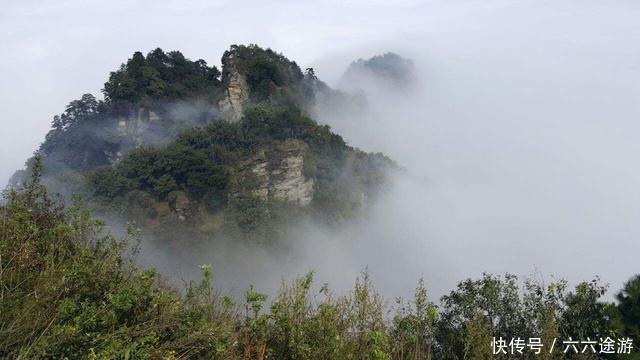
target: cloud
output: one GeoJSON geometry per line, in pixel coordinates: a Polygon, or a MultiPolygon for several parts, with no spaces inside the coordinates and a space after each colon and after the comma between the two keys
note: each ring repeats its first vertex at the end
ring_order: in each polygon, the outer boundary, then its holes
{"type": "MultiPolygon", "coordinates": [[[[395,214],[378,208],[379,233],[362,232],[378,238],[388,252],[350,260],[354,270],[368,262],[371,271],[396,290],[406,285],[391,281],[404,275],[410,288],[421,272],[429,283],[443,291],[458,279],[485,271],[544,272],[581,280],[597,273],[617,287],[638,268],[633,268],[639,248],[640,176],[637,165],[640,101],[640,3],[633,1],[444,1],[365,2],[210,2],[3,1],[0,29],[4,55],[0,58],[0,106],[3,116],[0,138],[0,182],[4,183],[42,141],[53,115],[62,111],[67,102],[89,91],[97,95],[108,75],[136,50],[148,51],[156,47],[181,50],[188,58],[203,58],[214,65],[230,43],[257,43],[280,51],[304,67],[312,65],[320,77],[334,84],[351,60],[392,50],[415,60],[423,76],[424,89],[416,99],[376,98],[376,117],[345,122],[324,118],[353,145],[389,154],[408,169],[413,179],[400,179],[395,195],[386,204],[395,214]]],[[[346,261],[352,253],[338,249],[332,256],[346,261]]]]}

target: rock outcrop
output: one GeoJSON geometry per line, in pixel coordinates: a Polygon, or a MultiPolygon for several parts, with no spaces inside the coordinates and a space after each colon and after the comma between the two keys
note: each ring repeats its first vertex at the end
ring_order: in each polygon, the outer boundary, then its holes
{"type": "Polygon", "coordinates": [[[276,199],[296,202],[302,205],[306,205],[310,203],[313,197],[314,180],[306,177],[304,173],[305,159],[305,154],[307,150],[307,145],[301,141],[292,139],[283,143],[277,150],[280,161],[275,163],[273,168],[270,173],[271,181],[269,191],[270,195],[276,199]]]}
{"type": "Polygon", "coordinates": [[[263,49],[254,45],[245,46],[239,45],[232,45],[230,49],[223,54],[222,61],[222,73],[221,77],[222,97],[218,103],[222,116],[231,121],[237,121],[242,118],[244,110],[250,105],[275,105],[294,104],[304,109],[312,101],[314,92],[311,79],[316,79],[312,72],[306,78],[297,64],[271,49],[263,49]]]}
{"type": "MultiPolygon", "coordinates": [[[[115,210],[160,232],[179,226],[181,231],[243,237],[272,237],[288,222],[298,217],[316,216],[333,225],[352,218],[385,181],[385,172],[394,164],[382,155],[365,153],[349,146],[341,136],[313,120],[315,107],[319,103],[333,109],[351,103],[353,98],[331,88],[316,77],[312,68],[303,73],[297,64],[271,49],[263,49],[255,45],[234,45],[221,57],[222,71],[206,66],[203,61],[191,62],[178,53],[165,56],[158,51],[145,57],[139,53],[110,76],[105,92],[108,101],[100,102],[89,95],[71,103],[63,114],[54,118],[54,126],[41,147],[43,164],[48,171],[45,180],[50,191],[68,194],[80,193],[95,200],[105,213],[115,210]],[[155,70],[148,74],[140,74],[141,67],[155,70]]],[[[23,183],[30,173],[29,168],[12,177],[12,185],[23,183]]]]}
{"type": "Polygon", "coordinates": [[[272,149],[260,151],[249,159],[242,163],[238,172],[238,183],[237,194],[249,192],[266,200],[270,198],[283,201],[292,202],[304,206],[309,204],[313,198],[314,190],[314,179],[306,176],[305,171],[305,156],[308,151],[308,146],[300,140],[290,139],[272,149]]]}
{"type": "Polygon", "coordinates": [[[223,99],[218,103],[222,114],[232,121],[238,121],[241,119],[243,111],[243,104],[248,98],[249,91],[245,76],[237,71],[236,69],[231,69],[227,85],[225,90],[223,99]]]}
{"type": "Polygon", "coordinates": [[[168,205],[171,210],[177,217],[181,221],[185,221],[191,214],[190,208],[191,204],[187,194],[181,191],[177,191],[170,194],[168,198],[168,205]]]}
{"type": "Polygon", "coordinates": [[[109,160],[112,164],[120,162],[126,153],[145,144],[145,137],[148,133],[151,125],[158,122],[160,118],[156,112],[140,107],[134,116],[120,118],[117,123],[116,132],[117,135],[120,139],[120,147],[116,153],[107,153],[109,160]]]}

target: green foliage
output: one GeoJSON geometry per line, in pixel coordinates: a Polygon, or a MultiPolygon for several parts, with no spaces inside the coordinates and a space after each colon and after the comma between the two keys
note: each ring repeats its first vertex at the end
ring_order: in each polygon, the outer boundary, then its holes
{"type": "Polygon", "coordinates": [[[121,109],[130,104],[134,104],[142,101],[205,97],[212,97],[218,93],[220,84],[219,78],[220,73],[215,66],[209,67],[204,60],[192,61],[186,58],[178,51],[165,52],[158,48],[150,52],[146,57],[141,52],[136,52],[131,59],[121,66],[119,70],[111,73],[109,80],[104,86],[105,101],[117,109],[121,109]]]}
{"type": "Polygon", "coordinates": [[[33,176],[22,192],[11,191],[6,194],[5,203],[0,209],[1,222],[0,257],[0,356],[11,358],[160,358],[172,355],[196,358],[227,358],[235,350],[228,344],[233,344],[234,316],[215,294],[203,287],[189,287],[187,299],[183,299],[175,292],[159,285],[155,271],[139,271],[128,259],[124,252],[133,233],[119,241],[103,231],[102,223],[89,217],[88,212],[78,207],[65,209],[49,197],[45,189],[39,182],[41,162],[36,158],[33,176]]]}
{"type": "MultiPolygon", "coordinates": [[[[177,52],[152,51],[146,57],[138,52],[110,77],[104,88],[105,102],[87,94],[71,102],[61,115],[54,117],[52,128],[37,155],[28,162],[31,177],[18,182],[25,188],[7,192],[0,208],[0,358],[137,358],[268,359],[490,359],[490,337],[541,337],[546,345],[556,338],[580,339],[622,335],[638,340],[640,317],[640,276],[631,279],[617,296],[618,305],[601,301],[606,289],[596,281],[579,283],[571,292],[563,280],[545,286],[527,280],[521,289],[516,277],[508,274],[503,277],[485,274],[482,278],[464,280],[436,306],[429,298],[421,279],[410,302],[399,299],[395,310],[376,292],[367,273],[357,279],[353,291],[336,297],[323,285],[319,301],[314,293],[312,272],[282,287],[273,302],[252,287],[245,292],[244,309],[213,289],[211,268],[204,265],[202,281],[188,283],[183,295],[163,285],[156,271],[137,269],[129,252],[137,233],[129,232],[122,240],[113,237],[77,203],[67,209],[49,195],[44,185],[71,183],[79,190],[87,170],[92,194],[105,203],[127,209],[128,214],[148,219],[170,209],[183,215],[192,209],[217,212],[226,207],[241,234],[277,238],[279,226],[309,214],[333,223],[353,215],[364,197],[384,182],[384,172],[392,162],[381,154],[367,154],[348,146],[340,136],[309,118],[302,110],[313,95],[308,85],[317,80],[311,69],[304,76],[296,64],[280,54],[254,46],[235,46],[223,56],[224,82],[233,68],[246,76],[251,98],[240,122],[213,121],[205,115],[206,126],[190,128],[158,147],[141,146],[139,141],[119,135],[120,118],[151,123],[151,109],[166,118],[155,125],[162,138],[172,138],[181,129],[179,116],[161,112],[164,104],[177,100],[202,101],[206,110],[216,103],[221,91],[220,73],[201,60],[190,61],[177,52]],[[296,143],[304,154],[303,175],[314,179],[314,196],[310,207],[303,208],[251,192],[257,179],[240,178],[241,164],[261,156],[276,164],[275,157],[283,158],[282,144],[296,143]],[[112,165],[112,155],[125,151],[120,161],[112,165]],[[54,179],[43,177],[45,167],[54,179]]],[[[389,55],[367,61],[363,66],[389,77],[401,76],[403,62],[389,55]]],[[[193,225],[179,227],[165,218],[161,229],[176,228],[165,236],[182,235],[193,225]]],[[[557,358],[563,354],[549,354],[544,358],[557,358]]]]}
{"type": "Polygon", "coordinates": [[[443,358],[457,359],[462,358],[459,354],[469,354],[470,349],[485,354],[490,343],[481,339],[494,336],[509,339],[518,337],[525,338],[538,337],[551,344],[554,338],[563,339],[584,339],[588,337],[592,339],[611,336],[613,327],[609,314],[614,305],[600,301],[607,288],[595,280],[578,284],[573,291],[567,291],[566,281],[553,282],[545,286],[526,280],[523,289],[519,289],[517,279],[514,275],[507,274],[504,278],[486,274],[481,279],[475,280],[469,279],[459,283],[457,289],[442,298],[442,309],[437,332],[438,351],[443,358]],[[458,338],[459,332],[466,335],[458,338]],[[485,344],[483,348],[477,348],[481,344],[485,344]]]}
{"type": "Polygon", "coordinates": [[[436,305],[429,301],[423,279],[421,278],[415,291],[413,301],[405,303],[400,299],[397,300],[398,306],[397,312],[393,319],[393,339],[395,352],[394,357],[400,359],[411,359],[432,358],[433,350],[433,346],[435,339],[435,326],[438,316],[438,311],[436,305]]]}
{"type": "Polygon", "coordinates": [[[297,139],[305,141],[319,150],[341,154],[348,148],[340,136],[331,133],[329,127],[319,125],[313,120],[305,116],[297,109],[279,106],[255,106],[246,110],[244,120],[238,123],[232,123],[224,121],[217,121],[201,128],[194,128],[185,132],[178,137],[177,142],[181,144],[199,149],[207,149],[211,155],[215,155],[215,151],[239,152],[245,154],[264,146],[288,139],[297,139]]]}
{"type": "Polygon", "coordinates": [[[213,194],[225,198],[229,179],[229,169],[226,165],[217,164],[203,151],[177,143],[161,149],[143,148],[136,150],[115,167],[107,167],[96,170],[90,178],[95,194],[99,197],[106,199],[111,199],[117,196],[123,196],[134,190],[140,190],[150,193],[158,199],[165,199],[169,193],[178,190],[183,190],[195,197],[201,197],[207,194],[213,194]]]}
{"type": "Polygon", "coordinates": [[[284,80],[282,74],[274,63],[264,59],[260,59],[250,63],[247,75],[247,81],[251,88],[251,92],[252,96],[255,101],[262,101],[267,100],[270,94],[275,91],[276,87],[283,84],[284,80]]]}
{"type": "Polygon", "coordinates": [[[223,79],[227,79],[230,71],[234,70],[245,75],[250,89],[249,93],[251,100],[255,103],[275,103],[283,105],[303,105],[307,100],[301,90],[302,83],[304,76],[298,65],[294,62],[289,60],[281,54],[277,53],[270,49],[263,49],[255,45],[244,46],[240,45],[232,45],[230,50],[226,51],[222,57],[223,71],[223,79]]]}
{"type": "MultiPolygon", "coordinates": [[[[352,292],[335,298],[324,285],[320,290],[323,299],[315,298],[312,273],[283,286],[274,301],[267,303],[267,296],[250,287],[245,295],[244,312],[229,298],[212,289],[212,272],[209,266],[202,266],[202,281],[188,283],[184,295],[162,285],[155,270],[139,270],[125,251],[136,234],[131,232],[121,241],[105,232],[101,222],[94,220],[79,206],[65,208],[51,198],[40,182],[43,167],[40,158],[35,157],[32,176],[21,191],[8,191],[0,211],[0,355],[5,358],[230,359],[434,359],[491,359],[490,342],[492,336],[591,337],[602,326],[611,327],[603,310],[613,306],[600,301],[604,288],[595,281],[582,283],[569,293],[564,282],[553,283],[545,287],[527,281],[522,292],[517,291],[516,277],[508,275],[503,278],[489,275],[477,280],[466,279],[449,295],[442,298],[440,310],[428,299],[424,283],[420,281],[411,302],[399,301],[394,316],[390,318],[388,305],[375,290],[367,273],[358,278],[352,292]]],[[[627,336],[634,336],[635,278],[624,286],[617,308],[627,336]]]]}
{"type": "MultiPolygon", "coordinates": [[[[305,175],[316,180],[315,194],[312,206],[323,218],[338,222],[353,215],[360,204],[361,198],[354,198],[353,191],[355,185],[345,181],[344,168],[347,164],[347,157],[351,150],[340,136],[332,133],[328,127],[319,125],[296,109],[271,106],[258,106],[247,109],[243,122],[216,121],[204,127],[198,127],[185,131],[172,143],[163,148],[142,147],[132,152],[116,165],[96,169],[89,177],[91,187],[95,196],[104,203],[113,204],[115,199],[132,199],[129,194],[139,191],[149,194],[154,201],[164,201],[173,191],[182,191],[188,194],[191,202],[205,202],[209,211],[217,211],[229,205],[240,229],[246,233],[254,232],[274,219],[272,208],[278,206],[271,199],[264,200],[252,195],[250,175],[239,178],[237,172],[238,164],[260,151],[265,151],[273,157],[277,155],[280,145],[291,139],[302,140],[305,144],[304,159],[305,175]]],[[[378,156],[359,153],[351,163],[355,164],[354,176],[347,177],[350,181],[356,179],[372,188],[382,180],[383,166],[390,163],[389,159],[376,160],[378,156]]],[[[137,195],[133,204],[144,205],[143,213],[154,205],[137,195]]],[[[267,235],[276,229],[263,229],[267,235]]],[[[278,159],[270,159],[276,164],[278,159]]]]}
{"type": "Polygon", "coordinates": [[[244,195],[235,200],[235,206],[237,223],[241,230],[248,232],[254,231],[268,219],[269,211],[266,203],[260,196],[254,195],[244,195]]]}
{"type": "MultiPolygon", "coordinates": [[[[264,204],[241,199],[238,204],[232,200],[254,192],[251,179],[241,168],[243,162],[265,153],[271,171],[284,156],[283,146],[296,139],[297,150],[303,153],[303,176],[314,181],[312,204],[304,209],[287,208],[335,224],[354,216],[362,204],[365,196],[383,181],[385,169],[391,162],[386,159],[377,163],[377,156],[365,154],[349,147],[341,137],[308,117],[304,109],[314,94],[307,85],[317,80],[311,69],[305,77],[296,63],[271,50],[251,46],[233,46],[222,57],[224,75],[201,60],[191,61],[178,52],[167,52],[157,49],[145,55],[138,52],[110,76],[103,89],[104,102],[89,94],[69,103],[64,113],[55,117],[50,131],[40,150],[47,173],[46,183],[49,188],[68,197],[78,195],[96,200],[104,212],[116,211],[158,231],[166,230],[160,225],[179,219],[190,226],[208,222],[210,230],[239,234],[238,227],[242,230],[241,238],[254,231],[259,237],[276,238],[283,233],[276,222],[292,218],[276,200],[268,197],[264,204]],[[215,110],[225,85],[230,81],[231,71],[237,71],[247,79],[251,99],[244,107],[243,119],[236,123],[215,119],[215,110]],[[170,193],[186,193],[191,217],[177,212],[167,202],[170,193]]],[[[18,184],[24,180],[25,175],[17,174],[11,182],[18,184]]]]}
{"type": "Polygon", "coordinates": [[[105,101],[100,101],[90,94],[84,94],[80,99],[72,101],[68,104],[63,114],[55,116],[52,122],[52,127],[39,150],[45,155],[43,159],[52,177],[56,173],[69,169],[80,172],[112,163],[117,152],[129,152],[133,146],[119,128],[119,120],[140,118],[141,112],[153,110],[162,114],[162,124],[147,124],[150,139],[159,138],[170,138],[185,127],[183,123],[193,124],[207,120],[201,118],[221,94],[219,72],[215,67],[209,67],[203,60],[191,61],[176,51],[166,53],[157,48],[145,57],[138,51],[117,71],[111,73],[109,80],[104,86],[105,101]],[[171,115],[170,110],[172,104],[179,100],[190,101],[191,103],[204,102],[210,104],[202,109],[202,114],[190,114],[188,119],[184,119],[184,114],[171,115]]]}
{"type": "Polygon", "coordinates": [[[623,335],[636,339],[636,341],[640,341],[640,275],[636,275],[627,282],[625,284],[622,290],[616,294],[616,298],[619,304],[617,307],[619,320],[621,327],[621,331],[623,335]]]}
{"type": "Polygon", "coordinates": [[[578,339],[605,337],[611,335],[609,331],[609,320],[607,312],[608,304],[598,300],[606,293],[607,287],[599,284],[597,280],[593,280],[590,282],[582,282],[577,285],[574,291],[567,294],[563,299],[564,310],[562,314],[560,329],[560,333],[565,337],[571,336],[578,339]]]}
{"type": "Polygon", "coordinates": [[[52,127],[40,148],[41,153],[45,156],[43,160],[49,171],[65,170],[69,168],[74,170],[101,165],[108,163],[108,153],[116,150],[117,142],[108,135],[112,132],[108,128],[110,123],[105,114],[105,104],[101,101],[97,101],[92,94],[84,94],[80,99],[72,101],[68,104],[63,114],[55,116],[52,122],[52,127]]]}
{"type": "Polygon", "coordinates": [[[493,353],[490,346],[493,333],[487,318],[481,314],[476,314],[475,316],[465,323],[462,333],[464,342],[464,359],[483,360],[488,360],[493,359],[493,353]]]}
{"type": "Polygon", "coordinates": [[[454,326],[460,326],[466,322],[475,319],[479,314],[486,315],[488,322],[495,334],[506,337],[523,336],[528,333],[527,325],[528,321],[522,313],[523,308],[518,289],[517,277],[510,275],[506,275],[504,280],[499,277],[486,274],[481,280],[467,280],[458,284],[457,291],[452,292],[443,298],[444,309],[443,318],[454,326]]]}

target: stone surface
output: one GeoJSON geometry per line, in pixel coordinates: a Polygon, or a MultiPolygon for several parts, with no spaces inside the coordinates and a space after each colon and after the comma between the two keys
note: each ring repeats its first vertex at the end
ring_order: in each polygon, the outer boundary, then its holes
{"type": "Polygon", "coordinates": [[[279,147],[277,156],[282,157],[280,161],[275,164],[270,174],[271,178],[271,183],[269,189],[269,194],[275,199],[287,201],[296,202],[302,205],[306,205],[310,203],[313,197],[314,180],[306,178],[304,174],[304,156],[307,149],[305,144],[296,140],[288,140],[279,147]]]}
{"type": "Polygon", "coordinates": [[[184,221],[191,215],[190,207],[191,203],[186,193],[182,191],[175,191],[169,194],[168,205],[171,210],[179,220],[184,221]]]}
{"type": "Polygon", "coordinates": [[[231,121],[237,121],[241,119],[243,111],[243,106],[249,95],[249,89],[244,75],[239,73],[237,70],[232,68],[229,73],[228,83],[225,90],[224,98],[220,101],[219,106],[222,113],[224,115],[231,121]]]}
{"type": "Polygon", "coordinates": [[[272,198],[278,200],[296,203],[303,206],[309,204],[313,198],[314,188],[314,179],[305,177],[304,170],[305,155],[308,150],[307,145],[298,140],[290,139],[267,151],[260,151],[249,159],[242,163],[238,172],[238,184],[237,193],[251,193],[266,199],[272,198]]]}
{"type": "Polygon", "coordinates": [[[141,146],[145,143],[145,136],[147,136],[151,125],[160,121],[160,118],[156,112],[140,107],[134,116],[123,117],[118,120],[116,131],[118,136],[121,138],[121,145],[119,150],[112,154],[106,154],[109,156],[111,163],[116,163],[120,162],[126,153],[141,146]]]}

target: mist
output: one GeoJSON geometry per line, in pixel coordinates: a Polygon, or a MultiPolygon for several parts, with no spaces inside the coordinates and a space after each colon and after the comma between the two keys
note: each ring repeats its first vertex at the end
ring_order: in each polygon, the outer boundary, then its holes
{"type": "Polygon", "coordinates": [[[319,78],[340,89],[340,77],[351,61],[393,51],[415,62],[418,87],[409,94],[369,85],[364,89],[371,109],[366,116],[322,116],[317,120],[328,124],[352,146],[387,154],[405,169],[363,218],[337,232],[312,223],[301,224],[284,246],[273,250],[259,245],[229,244],[222,238],[214,248],[199,243],[186,246],[156,246],[151,238],[142,243],[141,262],[177,279],[195,279],[200,264],[213,264],[215,280],[224,288],[240,292],[251,282],[268,292],[282,280],[315,269],[317,282],[345,290],[366,267],[385,296],[407,295],[421,275],[435,298],[453,288],[457,281],[486,272],[564,277],[574,282],[598,275],[615,289],[640,269],[636,258],[640,248],[640,169],[638,165],[640,121],[640,3],[629,1],[486,1],[364,2],[274,4],[184,3],[163,2],[147,17],[145,5],[110,2],[94,8],[71,1],[44,4],[9,2],[0,27],[9,55],[0,60],[0,107],[5,115],[0,136],[0,182],[4,183],[44,138],[52,116],[62,111],[66,103],[86,92],[98,93],[107,75],[136,50],[147,51],[157,47],[179,50],[192,59],[201,57],[215,65],[228,44],[252,42],[281,52],[304,67],[314,67],[319,78]],[[336,10],[349,22],[337,21],[336,10]],[[53,26],[74,19],[73,25],[53,26]]]}
{"type": "MultiPolygon", "coordinates": [[[[521,276],[566,278],[575,283],[598,275],[615,290],[640,268],[634,258],[640,249],[638,224],[640,172],[636,166],[640,146],[635,139],[640,129],[640,50],[637,45],[638,26],[623,22],[627,16],[617,11],[638,9],[624,6],[593,9],[564,6],[542,7],[533,2],[503,9],[509,15],[496,19],[497,13],[478,14],[469,23],[445,30],[446,34],[431,34],[397,41],[392,48],[415,61],[421,88],[409,95],[385,86],[365,88],[372,110],[370,117],[321,118],[363,150],[384,152],[407,168],[409,178],[399,178],[389,199],[369,225],[372,247],[394,244],[367,256],[373,276],[403,294],[408,290],[396,281],[406,274],[423,274],[432,291],[439,295],[452,288],[459,279],[476,276],[484,272],[500,273],[511,272],[521,276]],[[607,16],[615,16],[619,23],[607,23],[607,16]]],[[[386,51],[382,47],[357,54],[365,58],[386,51]]]]}

